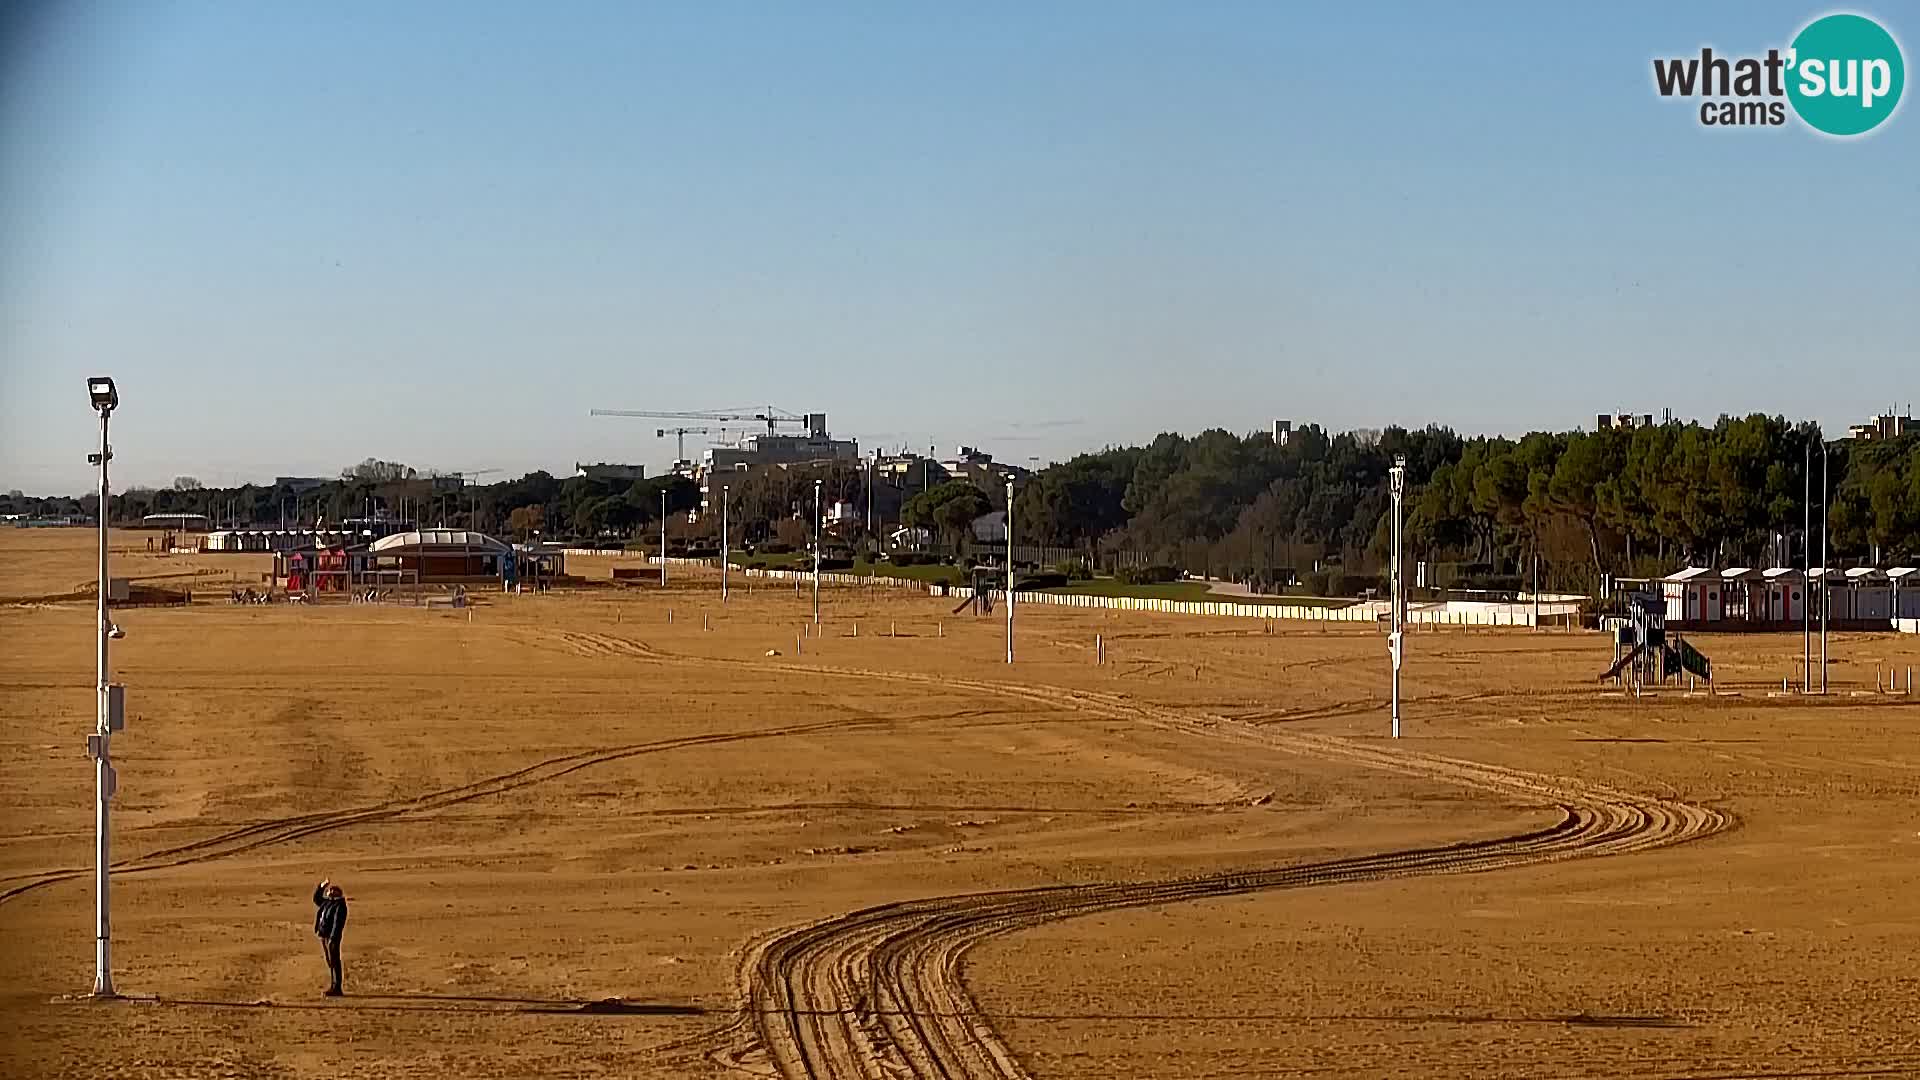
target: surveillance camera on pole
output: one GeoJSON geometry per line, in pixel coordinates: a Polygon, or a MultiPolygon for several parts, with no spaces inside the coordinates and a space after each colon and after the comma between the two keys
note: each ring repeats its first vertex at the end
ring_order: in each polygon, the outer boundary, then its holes
{"type": "Polygon", "coordinates": [[[1402,553],[1402,508],[1404,491],[1406,458],[1404,454],[1397,454],[1389,471],[1390,494],[1392,499],[1391,564],[1389,569],[1390,589],[1390,622],[1389,649],[1391,661],[1391,735],[1399,739],[1401,726],[1400,691],[1400,674],[1403,658],[1403,584],[1401,571],[1402,553]]]}
{"type": "Polygon", "coordinates": [[[113,379],[99,376],[87,381],[91,402],[100,417],[100,451],[87,457],[90,464],[98,465],[98,560],[96,637],[96,730],[86,741],[88,753],[95,763],[96,797],[95,923],[96,927],[96,972],[92,995],[97,998],[117,997],[112,980],[109,875],[109,804],[117,786],[117,774],[111,762],[110,745],[112,732],[124,729],[124,688],[109,682],[109,641],[126,636],[108,617],[109,576],[108,567],[109,480],[107,466],[113,456],[108,439],[109,419],[119,400],[113,379]]]}

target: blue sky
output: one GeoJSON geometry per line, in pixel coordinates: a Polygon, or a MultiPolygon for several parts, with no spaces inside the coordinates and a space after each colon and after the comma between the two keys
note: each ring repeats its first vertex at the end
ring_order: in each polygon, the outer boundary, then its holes
{"type": "MultiPolygon", "coordinates": [[[[1920,394],[1920,120],[1911,105],[1866,140],[1828,141],[1802,128],[1715,131],[1651,90],[1652,57],[1779,47],[1824,7],[1769,3],[1596,5],[980,3],[247,4],[155,1],[10,8],[0,52],[0,487],[83,490],[91,426],[81,381],[97,371],[119,379],[117,486],[191,473],[210,483],[333,470],[370,455],[449,469],[568,470],[575,460],[669,460],[653,421],[587,419],[589,407],[702,409],[753,403],[829,413],[836,433],[887,446],[974,443],[1015,461],[1214,426],[1251,431],[1278,416],[1340,428],[1437,421],[1471,433],[1574,427],[1611,408],[1702,417],[1758,410],[1815,417],[1832,428],[1920,394]]],[[[1852,9],[1882,17],[1914,58],[1920,18],[1896,6],[1852,9]]]]}

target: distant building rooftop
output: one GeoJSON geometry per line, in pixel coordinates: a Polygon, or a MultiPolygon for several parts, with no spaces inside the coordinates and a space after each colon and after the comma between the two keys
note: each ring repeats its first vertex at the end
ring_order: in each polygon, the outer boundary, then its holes
{"type": "Polygon", "coordinates": [[[145,515],[142,519],[143,526],[158,527],[207,530],[211,524],[210,518],[203,514],[179,513],[156,513],[145,515]]]}
{"type": "Polygon", "coordinates": [[[640,480],[645,478],[645,465],[603,462],[590,464],[577,462],[575,476],[596,480],[640,480]]]}

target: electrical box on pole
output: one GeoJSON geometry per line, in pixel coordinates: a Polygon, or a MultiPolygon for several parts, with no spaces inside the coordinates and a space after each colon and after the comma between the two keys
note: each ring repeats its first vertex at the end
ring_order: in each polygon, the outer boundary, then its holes
{"type": "Polygon", "coordinates": [[[123,684],[109,684],[106,688],[105,717],[106,732],[122,732],[125,727],[125,688],[123,684]]]}

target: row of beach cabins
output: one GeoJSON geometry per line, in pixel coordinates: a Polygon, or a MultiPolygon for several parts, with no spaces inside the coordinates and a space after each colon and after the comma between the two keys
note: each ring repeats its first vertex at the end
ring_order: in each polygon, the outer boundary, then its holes
{"type": "Polygon", "coordinates": [[[1800,630],[1805,619],[1818,623],[1825,596],[1827,624],[1836,629],[1884,630],[1899,622],[1920,618],[1920,567],[1889,568],[1731,568],[1689,567],[1660,579],[1616,579],[1617,587],[1660,595],[1664,602],[1666,626],[1681,630],[1800,630]]]}

